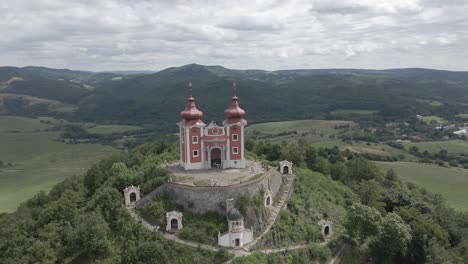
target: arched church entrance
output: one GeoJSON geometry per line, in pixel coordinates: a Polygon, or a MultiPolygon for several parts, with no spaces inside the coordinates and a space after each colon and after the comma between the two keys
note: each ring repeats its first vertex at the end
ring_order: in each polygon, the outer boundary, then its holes
{"type": "Polygon", "coordinates": [[[171,220],[171,229],[174,230],[178,230],[178,220],[174,218],[174,219],[171,220]]]}
{"type": "Polygon", "coordinates": [[[288,166],[284,166],[283,168],[283,172],[284,174],[288,174],[289,172],[289,167],[288,166]]]}
{"type": "Polygon", "coordinates": [[[130,202],[132,203],[136,202],[137,196],[136,198],[136,194],[137,193],[133,192],[131,193],[130,194],[130,202]]]}
{"type": "Polygon", "coordinates": [[[220,168],[221,166],[221,149],[219,148],[213,148],[211,151],[210,156],[211,154],[211,167],[214,168],[220,168]]]}
{"type": "Polygon", "coordinates": [[[324,234],[325,236],[329,236],[330,233],[329,226],[326,226],[324,229],[324,234]]]}

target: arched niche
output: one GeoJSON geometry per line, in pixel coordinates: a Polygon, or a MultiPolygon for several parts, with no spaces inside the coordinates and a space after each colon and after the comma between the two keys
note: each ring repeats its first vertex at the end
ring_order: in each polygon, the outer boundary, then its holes
{"type": "Polygon", "coordinates": [[[124,193],[125,203],[126,207],[133,206],[139,201],[141,197],[140,192],[140,187],[137,187],[132,185],[124,189],[124,193]]]}
{"type": "Polygon", "coordinates": [[[176,211],[166,212],[166,231],[169,232],[176,232],[182,229],[183,227],[182,220],[183,214],[180,212],[176,211]]]}

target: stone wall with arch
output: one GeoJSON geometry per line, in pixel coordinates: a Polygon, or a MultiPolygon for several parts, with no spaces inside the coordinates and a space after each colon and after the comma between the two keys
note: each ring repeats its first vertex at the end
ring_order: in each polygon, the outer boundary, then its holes
{"type": "Polygon", "coordinates": [[[166,213],[166,231],[169,232],[177,232],[177,231],[182,229],[183,228],[182,219],[183,215],[181,212],[175,211],[171,211],[166,213]]]}
{"type": "Polygon", "coordinates": [[[245,195],[253,196],[259,193],[263,190],[271,190],[272,199],[276,196],[283,182],[283,177],[277,170],[270,170],[261,177],[257,179],[243,183],[229,186],[192,186],[167,182],[142,198],[137,204],[137,208],[141,208],[146,203],[164,192],[168,194],[169,198],[181,205],[189,212],[202,214],[209,212],[218,212],[224,215],[226,214],[226,200],[232,198],[237,200],[240,196],[245,195]]]}
{"type": "Polygon", "coordinates": [[[333,234],[333,228],[332,230],[333,225],[333,221],[329,220],[326,220],[322,219],[318,222],[318,224],[321,228],[322,235],[323,235],[325,239],[326,239],[330,238],[333,234]]]}
{"type": "Polygon", "coordinates": [[[264,194],[264,205],[265,207],[269,207],[273,206],[273,195],[271,191],[270,190],[266,190],[264,194]]]}
{"type": "Polygon", "coordinates": [[[281,174],[293,174],[292,167],[292,162],[286,160],[279,162],[279,170],[281,174]]]}
{"type": "Polygon", "coordinates": [[[124,189],[124,193],[125,203],[126,206],[132,206],[136,204],[140,199],[141,198],[140,193],[140,187],[137,187],[132,185],[124,189]]]}

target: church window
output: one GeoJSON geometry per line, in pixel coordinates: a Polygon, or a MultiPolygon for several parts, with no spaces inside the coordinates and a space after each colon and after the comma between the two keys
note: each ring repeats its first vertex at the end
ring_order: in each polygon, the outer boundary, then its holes
{"type": "Polygon", "coordinates": [[[237,147],[233,147],[232,150],[233,154],[238,154],[238,148],[237,147]]]}
{"type": "Polygon", "coordinates": [[[192,142],[193,144],[197,144],[198,142],[198,136],[193,136],[192,138],[192,142]]]}
{"type": "Polygon", "coordinates": [[[198,150],[194,150],[193,153],[193,157],[198,157],[198,150]]]}
{"type": "Polygon", "coordinates": [[[238,141],[238,134],[232,134],[232,140],[234,141],[238,141]]]}

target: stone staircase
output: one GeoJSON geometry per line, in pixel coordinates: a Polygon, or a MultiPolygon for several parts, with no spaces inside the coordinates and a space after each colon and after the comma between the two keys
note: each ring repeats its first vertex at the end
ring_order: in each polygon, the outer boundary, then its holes
{"type": "Polygon", "coordinates": [[[266,226],[260,235],[256,237],[253,241],[248,244],[243,246],[244,251],[249,251],[262,239],[265,234],[267,234],[275,222],[281,209],[284,207],[285,203],[289,197],[291,192],[293,183],[295,178],[295,175],[291,174],[286,177],[286,182],[283,187],[282,190],[281,196],[279,200],[276,205],[272,208],[271,214],[268,220],[267,221],[266,226]]]}

